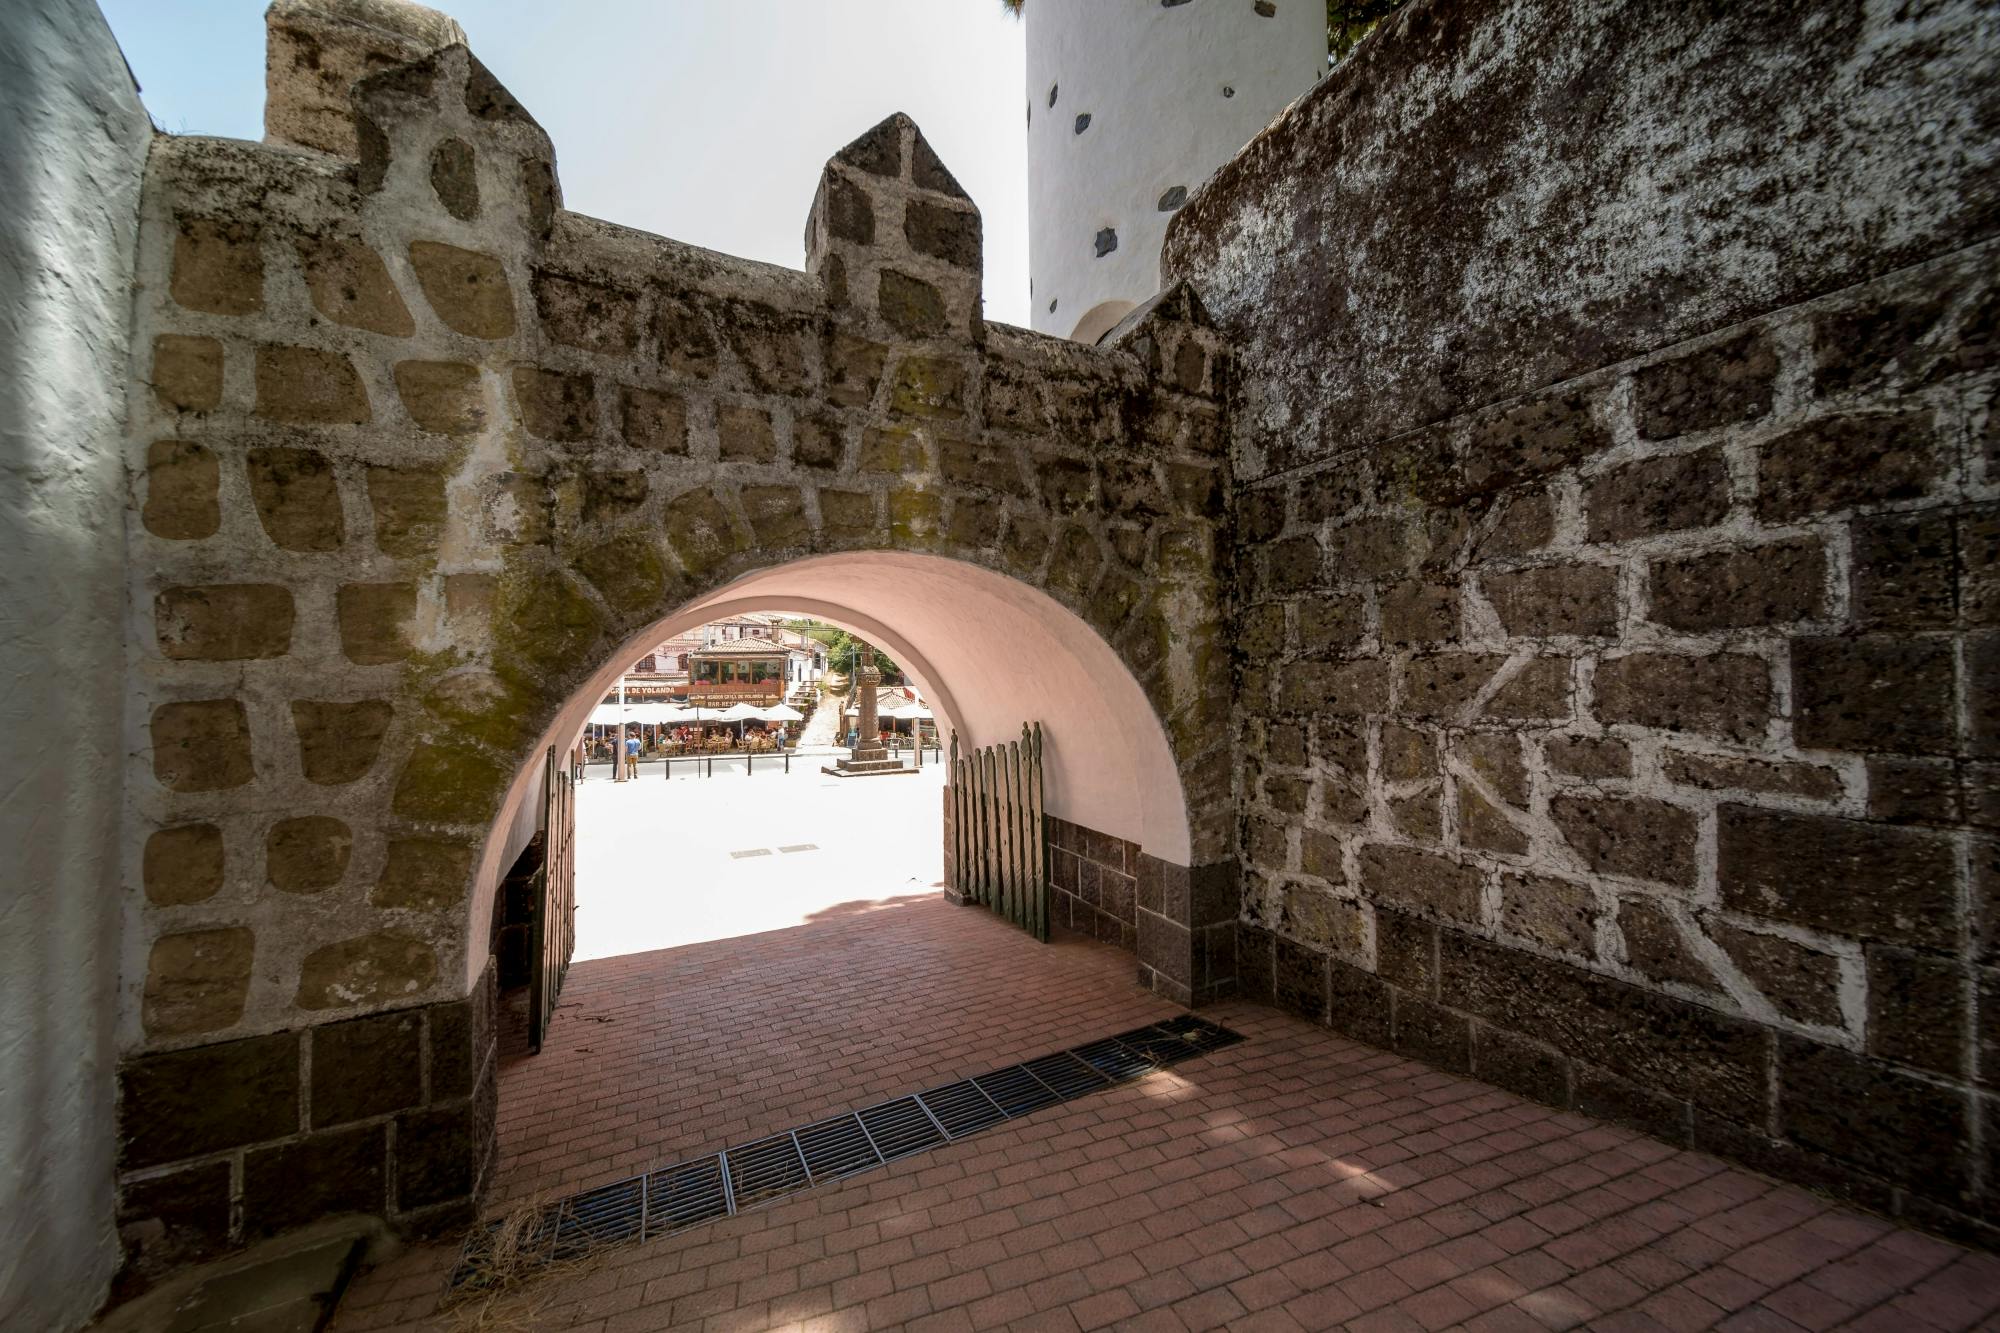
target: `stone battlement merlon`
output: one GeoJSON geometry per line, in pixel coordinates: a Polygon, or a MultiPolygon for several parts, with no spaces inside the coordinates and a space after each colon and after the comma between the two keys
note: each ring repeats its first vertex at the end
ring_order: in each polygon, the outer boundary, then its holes
{"type": "Polygon", "coordinates": [[[352,160],[360,157],[360,143],[352,95],[353,86],[368,75],[423,59],[449,46],[466,44],[463,29],[445,14],[402,0],[273,0],[265,15],[267,41],[265,135],[267,143],[311,149],[352,160]]]}

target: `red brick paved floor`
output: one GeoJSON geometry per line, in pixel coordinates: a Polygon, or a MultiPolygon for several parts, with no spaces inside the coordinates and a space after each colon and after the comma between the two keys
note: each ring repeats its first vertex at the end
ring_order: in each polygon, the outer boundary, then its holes
{"type": "MultiPolygon", "coordinates": [[[[538,1284],[518,1327],[555,1330],[970,1328],[1313,1329],[1955,1329],[2000,1326],[2000,1262],[1626,1131],[1546,1108],[1347,1040],[1259,1005],[1229,1002],[1204,1012],[1248,1035],[1244,1043],[764,1209],[604,1255],[588,1272],[538,1284]]],[[[500,1200],[580,1189],[884,1097],[1115,1032],[1174,1012],[1133,985],[1130,956],[1077,940],[1044,947],[988,916],[925,896],[780,932],[578,965],[544,1053],[502,1068],[500,1200]]],[[[431,1327],[453,1248],[414,1248],[357,1281],[334,1324],[337,1333],[431,1327]]]]}

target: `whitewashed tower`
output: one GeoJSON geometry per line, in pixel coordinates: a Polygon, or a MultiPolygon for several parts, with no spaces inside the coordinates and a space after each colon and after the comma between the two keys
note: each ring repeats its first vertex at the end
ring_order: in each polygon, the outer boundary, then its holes
{"type": "Polygon", "coordinates": [[[1167,222],[1185,198],[1318,78],[1326,60],[1324,0],[1029,0],[1024,7],[1027,49],[1029,197],[1033,326],[1041,331],[1092,342],[1159,289],[1158,261],[1167,222]]]}

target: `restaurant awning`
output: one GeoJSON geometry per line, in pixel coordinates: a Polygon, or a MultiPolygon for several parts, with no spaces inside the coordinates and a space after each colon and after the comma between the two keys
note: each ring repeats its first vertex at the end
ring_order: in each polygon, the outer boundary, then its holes
{"type": "MultiPolygon", "coordinates": [[[[590,725],[616,725],[621,722],[650,725],[677,725],[693,721],[696,717],[693,710],[666,703],[627,703],[622,712],[616,703],[600,705],[593,709],[590,719],[590,725]]],[[[717,715],[709,714],[709,720],[715,720],[717,715]]]]}

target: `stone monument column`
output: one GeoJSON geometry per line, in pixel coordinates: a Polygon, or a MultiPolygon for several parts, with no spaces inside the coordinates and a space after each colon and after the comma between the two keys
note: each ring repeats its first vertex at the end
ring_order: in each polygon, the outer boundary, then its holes
{"type": "Polygon", "coordinates": [[[838,760],[835,765],[823,767],[823,772],[842,778],[914,773],[915,769],[903,767],[899,759],[892,758],[881,744],[877,692],[882,673],[873,663],[873,649],[857,639],[857,659],[853,673],[857,714],[855,743],[848,758],[838,760]]]}
{"type": "Polygon", "coordinates": [[[856,665],[854,673],[858,710],[856,758],[863,751],[879,748],[878,688],[882,673],[873,663],[873,649],[864,642],[856,640],[856,665]]]}

